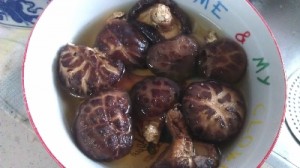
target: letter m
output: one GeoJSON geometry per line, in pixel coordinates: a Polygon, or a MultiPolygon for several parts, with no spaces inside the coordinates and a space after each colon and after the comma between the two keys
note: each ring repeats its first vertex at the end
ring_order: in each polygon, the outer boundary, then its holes
{"type": "Polygon", "coordinates": [[[264,63],[264,58],[253,58],[253,62],[254,61],[258,62],[256,66],[256,67],[259,69],[255,72],[258,73],[263,70],[269,66],[269,63],[265,62],[264,63]]]}
{"type": "Polygon", "coordinates": [[[207,9],[209,2],[209,0],[194,0],[194,4],[195,3],[199,1],[201,5],[205,5],[205,9],[207,9]]]}

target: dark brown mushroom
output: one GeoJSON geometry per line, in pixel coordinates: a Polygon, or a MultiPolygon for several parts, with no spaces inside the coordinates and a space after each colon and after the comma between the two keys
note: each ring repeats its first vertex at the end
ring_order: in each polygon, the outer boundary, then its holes
{"type": "Polygon", "coordinates": [[[131,118],[129,114],[131,105],[129,95],[125,92],[120,91],[116,90],[111,90],[102,92],[98,95],[90,98],[81,103],[78,109],[77,115],[74,122],[73,131],[75,139],[81,151],[89,157],[94,160],[101,161],[110,161],[118,159],[124,156],[130,152],[132,146],[133,140],[132,123],[131,118]]]}
{"type": "Polygon", "coordinates": [[[184,35],[181,35],[174,39],[165,41],[158,43],[153,46],[149,48],[147,55],[147,64],[150,70],[154,73],[160,76],[164,76],[172,79],[178,81],[184,80],[192,75],[195,69],[196,60],[198,55],[198,44],[194,39],[184,35]]]}
{"type": "Polygon", "coordinates": [[[104,53],[106,53],[107,57],[111,58],[115,60],[121,60],[125,64],[127,68],[145,67],[145,53],[148,48],[148,42],[146,38],[134,27],[126,21],[123,17],[122,13],[116,13],[107,20],[104,28],[99,33],[97,37],[95,45],[98,49],[104,53]]]}
{"type": "Polygon", "coordinates": [[[182,107],[187,123],[191,130],[194,136],[198,137],[197,138],[209,141],[218,142],[225,141],[230,139],[239,133],[242,128],[245,119],[246,111],[245,103],[244,99],[242,95],[238,90],[227,84],[213,81],[205,81],[203,82],[196,82],[192,83],[185,89],[182,101],[182,107]]]}
{"type": "Polygon", "coordinates": [[[170,0],[140,0],[131,8],[128,14],[128,20],[140,30],[152,43],[156,43],[165,39],[170,39],[175,37],[181,34],[190,34],[192,31],[192,27],[188,16],[174,1],[170,0]]]}
{"type": "Polygon", "coordinates": [[[168,129],[172,136],[172,142],[170,146],[166,150],[160,154],[158,158],[153,164],[150,168],[214,168],[218,167],[220,158],[220,154],[218,150],[214,145],[210,144],[201,143],[197,143],[197,147],[195,151],[194,143],[188,134],[187,128],[183,117],[180,111],[176,108],[173,109],[169,110],[166,116],[166,124],[168,129]]]}
{"type": "Polygon", "coordinates": [[[198,71],[207,78],[219,80],[230,83],[235,83],[239,81],[244,75],[246,71],[247,65],[247,56],[243,48],[239,44],[232,40],[226,39],[220,39],[213,42],[207,44],[203,49],[200,56],[198,71]]]}
{"type": "Polygon", "coordinates": [[[160,135],[164,122],[165,114],[174,104],[178,102],[179,92],[179,88],[176,83],[166,78],[160,77],[148,77],[135,85],[132,90],[131,95],[132,100],[133,104],[133,114],[136,118],[135,117],[135,121],[138,127],[140,134],[144,137],[147,142],[155,144],[159,143],[160,135]]]}
{"type": "Polygon", "coordinates": [[[97,93],[101,90],[109,88],[114,84],[119,81],[121,77],[124,72],[125,68],[124,64],[120,61],[114,61],[107,59],[105,55],[97,50],[89,47],[83,46],[78,46],[71,44],[67,44],[60,50],[58,60],[58,77],[64,88],[65,88],[72,94],[76,96],[82,97],[86,97],[97,93]]]}

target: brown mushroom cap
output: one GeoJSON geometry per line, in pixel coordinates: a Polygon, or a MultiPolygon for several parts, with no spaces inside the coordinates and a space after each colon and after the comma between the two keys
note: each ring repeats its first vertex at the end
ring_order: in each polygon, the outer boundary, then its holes
{"type": "Polygon", "coordinates": [[[140,134],[145,138],[147,142],[151,142],[157,144],[159,140],[163,125],[166,112],[176,103],[178,102],[179,92],[179,86],[173,81],[163,77],[149,77],[136,84],[133,88],[131,92],[131,96],[133,104],[133,113],[135,117],[135,122],[137,123],[140,134]]]}
{"type": "Polygon", "coordinates": [[[227,84],[217,82],[213,81],[205,81],[203,82],[195,82],[190,84],[186,89],[183,96],[182,102],[184,115],[191,130],[194,135],[200,139],[217,142],[228,140],[240,132],[244,122],[246,113],[246,109],[244,99],[240,92],[227,84]]]}
{"type": "Polygon", "coordinates": [[[132,90],[131,94],[133,105],[133,112],[136,113],[141,116],[150,117],[165,114],[169,108],[173,106],[178,101],[179,93],[179,87],[176,83],[171,80],[167,78],[161,77],[148,77],[143,80],[135,85],[132,90]]]}
{"type": "Polygon", "coordinates": [[[78,46],[71,44],[63,46],[59,53],[58,64],[58,75],[59,79],[64,87],[72,94],[76,96],[82,97],[86,97],[93,94],[97,93],[101,90],[109,88],[114,84],[119,81],[125,69],[124,64],[120,61],[113,61],[106,58],[104,54],[95,49],[90,48],[85,46],[78,46]]]}
{"type": "Polygon", "coordinates": [[[210,79],[220,80],[226,82],[231,83],[235,83],[239,81],[244,75],[246,71],[247,65],[247,56],[243,48],[239,44],[234,41],[227,39],[220,39],[208,44],[203,48],[200,56],[199,65],[198,71],[206,77],[210,79]]]}
{"type": "Polygon", "coordinates": [[[147,55],[147,64],[149,68],[153,73],[170,78],[174,80],[180,81],[185,79],[189,77],[193,74],[195,67],[196,61],[198,54],[198,44],[193,38],[183,35],[171,40],[167,40],[156,44],[149,48],[147,55]]]}
{"type": "Polygon", "coordinates": [[[125,92],[120,91],[116,90],[112,90],[108,91],[102,92],[98,95],[90,98],[81,103],[78,109],[76,117],[74,122],[73,131],[77,144],[82,151],[84,153],[92,159],[99,161],[110,161],[118,159],[124,156],[129,153],[132,146],[133,141],[132,124],[131,118],[129,114],[131,105],[129,95],[125,92]]]}
{"type": "Polygon", "coordinates": [[[134,27],[125,20],[117,18],[113,18],[108,20],[103,30],[101,30],[97,37],[95,45],[100,51],[104,53],[110,58],[114,60],[121,60],[125,64],[127,68],[145,67],[146,63],[145,58],[145,53],[148,48],[148,42],[146,38],[134,27]]]}

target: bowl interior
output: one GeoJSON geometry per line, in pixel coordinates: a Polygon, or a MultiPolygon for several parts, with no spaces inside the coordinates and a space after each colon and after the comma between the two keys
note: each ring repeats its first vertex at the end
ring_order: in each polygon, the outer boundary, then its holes
{"type": "MultiPolygon", "coordinates": [[[[78,0],[70,2],[54,0],[44,12],[35,27],[30,38],[24,60],[23,73],[23,79],[24,97],[29,116],[36,131],[48,150],[57,161],[65,167],[96,167],[100,165],[107,167],[118,165],[122,167],[136,167],[144,164],[147,159],[145,154],[136,155],[132,153],[120,160],[107,164],[100,164],[89,159],[81,153],[72,140],[70,129],[70,119],[72,115],[65,112],[74,110],[76,106],[69,105],[79,102],[71,100],[68,95],[62,92],[57,85],[55,74],[57,53],[60,48],[68,42],[92,46],[96,35],[101,28],[103,19],[116,9],[125,10],[136,1],[132,0],[112,0],[108,1],[90,0],[78,0]]],[[[234,39],[243,46],[248,56],[248,67],[246,75],[243,80],[238,86],[245,96],[247,104],[247,119],[242,132],[235,140],[228,144],[224,144],[222,148],[223,158],[220,166],[227,167],[252,167],[260,165],[265,158],[270,153],[275,142],[283,119],[285,96],[285,80],[281,58],[275,42],[267,26],[252,6],[246,1],[236,1],[232,0],[224,1],[213,0],[209,1],[193,0],[175,0],[178,4],[195,18],[202,17],[203,23],[210,22],[223,32],[225,36],[234,39]]]]}

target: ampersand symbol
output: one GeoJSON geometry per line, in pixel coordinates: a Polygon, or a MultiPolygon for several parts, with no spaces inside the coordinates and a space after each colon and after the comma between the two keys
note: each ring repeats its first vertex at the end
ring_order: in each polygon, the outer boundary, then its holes
{"type": "Polygon", "coordinates": [[[244,32],[246,33],[237,33],[235,37],[237,41],[241,42],[243,45],[246,41],[246,38],[250,37],[250,35],[251,35],[249,31],[244,32]]]}

